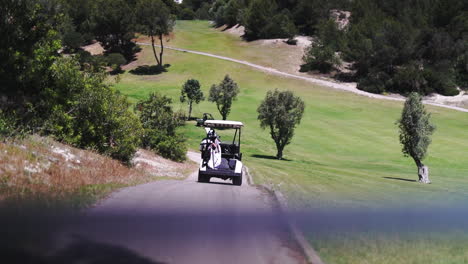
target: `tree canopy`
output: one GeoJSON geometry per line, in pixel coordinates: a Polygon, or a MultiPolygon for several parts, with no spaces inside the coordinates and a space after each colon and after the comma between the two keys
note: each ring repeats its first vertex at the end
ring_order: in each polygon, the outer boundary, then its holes
{"type": "Polygon", "coordinates": [[[209,101],[216,103],[217,108],[221,115],[224,121],[231,112],[232,102],[236,99],[239,92],[239,88],[237,84],[227,74],[219,85],[213,84],[210,89],[209,96],[209,101]]]}
{"type": "Polygon", "coordinates": [[[136,7],[137,19],[139,27],[140,32],[147,35],[151,37],[153,50],[154,55],[157,62],[158,66],[163,67],[163,53],[164,51],[163,36],[168,35],[172,31],[175,24],[175,18],[170,12],[167,6],[160,0],[139,0],[136,7]],[[158,58],[155,48],[155,42],[154,38],[155,36],[159,38],[160,52],[158,58]]]}
{"type": "Polygon", "coordinates": [[[205,99],[202,90],[201,92],[201,87],[199,81],[194,79],[188,79],[184,84],[181,90],[181,94],[180,99],[181,102],[188,102],[189,106],[189,112],[188,119],[192,118],[191,117],[192,109],[193,102],[194,103],[198,104],[199,103],[205,99]]]}
{"type": "Polygon", "coordinates": [[[265,98],[257,109],[258,115],[258,120],[260,120],[260,126],[264,129],[268,128],[270,130],[270,134],[276,145],[277,150],[276,159],[283,159],[283,151],[286,145],[290,144],[293,137],[296,126],[300,124],[305,108],[305,104],[301,98],[296,96],[290,91],[280,91],[276,89],[273,91],[268,91],[265,98]]]}
{"type": "Polygon", "coordinates": [[[426,156],[428,147],[431,142],[431,136],[435,130],[435,126],[430,121],[430,114],[426,112],[420,95],[416,93],[411,93],[406,100],[401,117],[397,122],[399,127],[400,133],[399,137],[402,145],[403,146],[402,151],[404,155],[412,157],[418,167],[419,173],[419,181],[425,183],[429,183],[428,173],[422,161],[426,156]],[[423,174],[420,170],[426,171],[423,174]]]}

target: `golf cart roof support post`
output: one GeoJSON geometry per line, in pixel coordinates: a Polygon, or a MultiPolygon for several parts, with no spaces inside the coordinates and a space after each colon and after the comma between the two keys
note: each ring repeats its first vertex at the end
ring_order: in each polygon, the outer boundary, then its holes
{"type": "Polygon", "coordinates": [[[241,153],[240,151],[241,141],[241,128],[239,128],[239,132],[238,145],[238,152],[241,153]]]}
{"type": "Polygon", "coordinates": [[[233,139],[232,145],[233,143],[234,145],[236,140],[238,129],[236,129],[233,139]]]}

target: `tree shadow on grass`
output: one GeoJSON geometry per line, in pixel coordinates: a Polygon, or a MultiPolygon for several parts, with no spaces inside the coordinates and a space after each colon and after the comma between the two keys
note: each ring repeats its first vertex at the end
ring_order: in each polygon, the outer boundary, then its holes
{"type": "MultiPolygon", "coordinates": [[[[275,160],[279,160],[275,157],[277,156],[266,155],[254,154],[252,155],[251,156],[251,157],[263,159],[275,160]]],[[[291,161],[291,160],[283,158],[280,160],[285,161],[291,161]]]]}
{"type": "Polygon", "coordinates": [[[416,180],[412,180],[403,178],[391,177],[382,177],[386,179],[397,180],[402,181],[413,182],[417,182],[416,180]]]}
{"type": "Polygon", "coordinates": [[[165,65],[164,67],[156,65],[151,65],[153,66],[147,65],[141,65],[143,66],[138,66],[137,68],[130,70],[130,73],[136,75],[157,75],[167,71],[168,66],[165,65]]]}

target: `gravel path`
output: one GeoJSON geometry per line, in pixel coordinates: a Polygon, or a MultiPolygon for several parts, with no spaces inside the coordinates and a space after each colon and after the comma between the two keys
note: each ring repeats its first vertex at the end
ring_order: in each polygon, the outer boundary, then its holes
{"type": "MultiPolygon", "coordinates": [[[[241,64],[272,74],[285,77],[298,79],[306,81],[322,86],[335,89],[351,92],[360,95],[376,99],[388,100],[397,101],[403,101],[406,99],[392,97],[383,95],[370,93],[356,89],[356,83],[340,83],[313,77],[309,77],[292,74],[280,71],[272,68],[266,67],[246,61],[235,59],[228,57],[213,54],[204,52],[190,50],[172,47],[165,46],[164,48],[177,51],[207,56],[227,61],[229,61],[241,64]]],[[[423,100],[425,104],[449,109],[468,113],[468,109],[436,103],[427,100],[423,100]]],[[[151,44],[147,43],[137,42],[138,45],[151,46],[151,44]]],[[[158,44],[154,46],[159,47],[158,44]]]]}

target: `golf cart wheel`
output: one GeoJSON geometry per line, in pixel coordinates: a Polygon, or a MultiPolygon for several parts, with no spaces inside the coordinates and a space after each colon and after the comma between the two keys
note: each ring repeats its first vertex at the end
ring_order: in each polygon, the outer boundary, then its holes
{"type": "Polygon", "coordinates": [[[242,174],[238,177],[234,177],[232,181],[233,181],[233,184],[237,186],[241,186],[242,184],[242,178],[243,178],[242,174]]]}
{"type": "Polygon", "coordinates": [[[204,183],[208,182],[208,178],[206,176],[202,175],[199,174],[198,177],[198,182],[204,183]]]}

